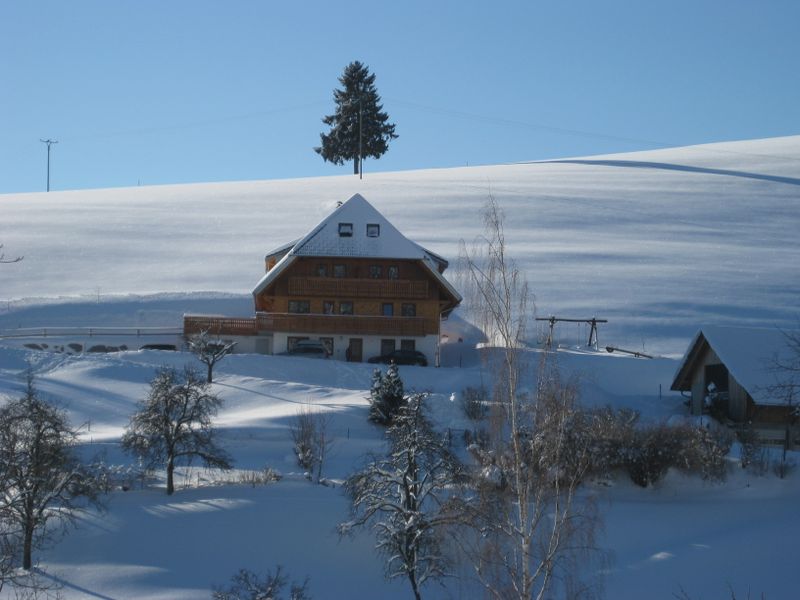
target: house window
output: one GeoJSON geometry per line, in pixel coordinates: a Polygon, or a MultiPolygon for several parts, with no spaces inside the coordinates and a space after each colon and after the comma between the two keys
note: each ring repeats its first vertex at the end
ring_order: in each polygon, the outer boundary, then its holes
{"type": "Polygon", "coordinates": [[[325,264],[318,264],[316,268],[316,276],[319,277],[326,277],[328,276],[328,272],[327,265],[325,264]]]}
{"type": "Polygon", "coordinates": [[[353,233],[353,223],[339,223],[338,227],[339,237],[352,237],[353,233]]]}
{"type": "Polygon", "coordinates": [[[389,279],[393,279],[394,280],[399,279],[399,267],[396,265],[392,265],[388,267],[387,274],[389,279]]]}
{"type": "Polygon", "coordinates": [[[382,265],[370,265],[369,270],[370,278],[377,279],[382,277],[382,265]]]}
{"type": "Polygon", "coordinates": [[[401,313],[403,317],[416,317],[416,304],[412,303],[403,303],[401,307],[401,313]]]}
{"type": "Polygon", "coordinates": [[[323,314],[333,314],[334,312],[334,301],[323,301],[323,314]]]}
{"type": "Polygon", "coordinates": [[[380,224],[366,224],[366,233],[367,237],[379,237],[380,233],[380,224]]]}
{"type": "Polygon", "coordinates": [[[413,351],[416,350],[415,345],[415,340],[411,339],[405,339],[401,340],[401,350],[413,351]]]}
{"type": "Polygon", "coordinates": [[[334,277],[339,278],[345,278],[347,275],[347,270],[346,265],[342,264],[335,264],[333,268],[333,273],[334,277]]]}
{"type": "Polygon", "coordinates": [[[393,304],[391,303],[383,303],[382,306],[382,315],[391,317],[394,313],[393,308],[393,304]]]}
{"type": "Polygon", "coordinates": [[[288,312],[291,313],[307,314],[310,313],[310,301],[304,300],[290,300],[288,304],[288,312]]]}
{"type": "Polygon", "coordinates": [[[353,315],[353,301],[341,301],[339,304],[339,313],[342,315],[353,315]]]}

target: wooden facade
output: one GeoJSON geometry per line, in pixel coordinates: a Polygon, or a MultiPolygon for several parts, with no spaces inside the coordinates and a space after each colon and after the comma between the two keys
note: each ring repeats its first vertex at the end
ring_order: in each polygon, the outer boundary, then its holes
{"type": "Polygon", "coordinates": [[[267,289],[256,295],[255,302],[260,331],[313,332],[339,334],[354,333],[374,335],[405,335],[414,336],[437,335],[443,303],[452,302],[427,270],[415,261],[365,258],[298,257],[267,289]]]}

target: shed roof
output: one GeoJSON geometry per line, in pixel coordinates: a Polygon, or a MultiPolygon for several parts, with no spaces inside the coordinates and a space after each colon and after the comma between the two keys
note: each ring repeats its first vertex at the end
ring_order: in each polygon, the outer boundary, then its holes
{"type": "Polygon", "coordinates": [[[797,359],[788,336],[800,334],[800,332],[787,332],[774,328],[758,328],[715,326],[703,326],[696,334],[683,357],[673,379],[671,390],[688,391],[691,387],[692,374],[705,349],[709,347],[715,352],[730,374],[747,392],[755,402],[763,404],[775,404],[775,400],[769,390],[784,376],[777,364],[788,364],[797,359]]]}

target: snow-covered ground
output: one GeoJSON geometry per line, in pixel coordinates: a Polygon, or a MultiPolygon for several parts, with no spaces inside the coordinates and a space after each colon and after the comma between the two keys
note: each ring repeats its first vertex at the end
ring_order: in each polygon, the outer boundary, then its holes
{"type": "MultiPolygon", "coordinates": [[[[585,403],[631,407],[658,421],[684,412],[683,398],[668,391],[678,360],[699,324],[797,326],[800,253],[796,239],[800,218],[800,136],[557,162],[369,175],[361,182],[350,177],[0,196],[0,240],[7,255],[26,255],[22,262],[0,267],[0,330],[51,327],[176,327],[183,312],[251,315],[250,289],[262,275],[264,251],[304,234],[340,201],[359,191],[411,239],[452,260],[462,239],[471,240],[481,231],[480,207],[491,193],[506,211],[508,249],[525,271],[537,296],[539,315],[609,318],[600,331],[600,342],[667,356],[645,360],[578,349],[588,332],[575,326],[559,328],[562,368],[581,375],[585,403]]],[[[348,510],[340,489],[306,483],[295,465],[287,426],[304,403],[330,413],[336,442],[325,475],[337,481],[349,474],[367,451],[381,449],[383,431],[365,421],[371,366],[276,356],[232,355],[217,367],[214,388],[226,402],[217,422],[238,469],[276,468],[285,478],[269,486],[197,485],[205,475],[196,471],[178,478],[179,491],[169,499],[158,486],[113,493],[107,514],[86,516],[56,547],[38,554],[41,568],[61,585],[65,598],[201,598],[243,566],[261,572],[282,564],[293,579],[308,577],[314,598],[406,598],[406,582],[386,583],[368,535],[340,541],[333,530],[348,510]]],[[[621,478],[608,487],[596,487],[606,528],[599,544],[613,555],[604,578],[608,598],[670,598],[682,588],[695,599],[729,597],[729,584],[740,597],[790,598],[795,592],[793,543],[800,537],[800,477],[753,476],[740,470],[732,457],[730,476],[725,484],[713,485],[672,473],[655,489],[640,490],[621,478]]],[[[159,365],[192,362],[192,356],[180,352],[132,351],[109,354],[38,352],[23,344],[113,343],[134,349],[160,336],[52,337],[0,340],[0,397],[19,396],[30,363],[43,395],[65,407],[75,425],[84,424],[85,453],[103,455],[111,464],[128,462],[117,446],[119,437],[159,365]]],[[[449,395],[489,379],[477,358],[475,333],[458,313],[449,321],[444,369],[400,367],[407,388],[432,391],[430,405],[438,425],[456,432],[470,426],[449,395]]],[[[475,587],[464,576],[428,590],[430,597],[476,598],[475,587]]]]}
{"type": "MultiPolygon", "coordinates": [[[[265,252],[304,235],[340,202],[359,192],[408,237],[454,262],[462,239],[469,242],[482,232],[481,208],[491,194],[505,211],[508,248],[530,280],[540,315],[610,319],[600,330],[600,342],[663,354],[679,355],[699,324],[785,326],[795,323],[800,285],[800,251],[796,240],[800,213],[800,136],[549,162],[373,174],[359,180],[351,176],[305,179],[0,195],[0,240],[7,255],[25,255],[25,261],[3,269],[0,287],[0,329],[17,324],[2,313],[30,303],[30,298],[83,297],[88,300],[116,295],[213,291],[247,295],[263,274],[265,252]]],[[[146,307],[129,315],[134,324],[177,324],[182,310],[201,311],[189,298],[173,305],[173,310],[147,314],[146,307]]],[[[583,335],[577,325],[560,327],[560,334],[570,342],[583,335]]],[[[86,325],[102,325],[106,314],[85,315],[86,325]]],[[[239,310],[249,315],[246,301],[239,310]]]]}

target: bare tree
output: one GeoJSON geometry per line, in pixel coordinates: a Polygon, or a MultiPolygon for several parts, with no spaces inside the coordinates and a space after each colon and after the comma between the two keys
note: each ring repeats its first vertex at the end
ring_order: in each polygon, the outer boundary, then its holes
{"type": "Polygon", "coordinates": [[[299,410],[290,429],[290,433],[294,444],[294,449],[298,465],[306,471],[309,479],[313,478],[316,483],[320,482],[325,461],[334,444],[333,438],[330,431],[330,419],[327,414],[312,410],[310,406],[306,405],[299,410]]]}
{"type": "Polygon", "coordinates": [[[212,383],[213,369],[216,363],[220,362],[223,358],[232,352],[236,342],[224,342],[219,339],[211,339],[208,331],[204,330],[197,334],[190,336],[187,340],[187,344],[190,350],[207,368],[207,383],[212,383]]]}
{"type": "Polygon", "coordinates": [[[5,255],[2,250],[4,245],[0,244],[0,263],[13,263],[21,261],[24,258],[22,257],[6,258],[5,255]]]}
{"type": "Polygon", "coordinates": [[[524,277],[507,253],[503,213],[491,197],[485,211],[485,233],[470,252],[463,244],[461,252],[468,312],[497,349],[492,353],[490,368],[493,374],[495,406],[490,444],[477,479],[478,502],[465,505],[464,513],[478,534],[471,538],[475,543],[466,545],[476,572],[488,593],[495,597],[524,599],[549,597],[557,587],[572,594],[585,590],[575,576],[575,559],[579,551],[591,549],[597,522],[593,503],[577,499],[577,490],[590,464],[589,447],[570,447],[568,434],[576,409],[576,387],[561,380],[553,357],[546,353],[541,354],[538,369],[526,364],[524,347],[528,322],[533,312],[533,296],[524,277]]]}
{"type": "Polygon", "coordinates": [[[26,572],[32,568],[32,552],[56,540],[74,520],[78,512],[89,504],[100,507],[99,498],[102,488],[98,479],[81,464],[74,452],[77,436],[64,413],[39,397],[34,385],[33,373],[29,371],[24,395],[19,399],[11,401],[0,409],[0,545],[5,554],[0,564],[7,577],[10,568],[15,562],[5,552],[21,552],[21,566],[26,572]]]}
{"type": "Polygon", "coordinates": [[[781,459],[775,466],[776,473],[783,479],[791,469],[787,454],[794,442],[793,437],[797,434],[795,430],[800,417],[800,406],[798,402],[800,398],[800,332],[793,331],[783,333],[787,349],[786,353],[774,359],[772,369],[775,375],[776,382],[766,390],[769,394],[783,402],[786,406],[786,414],[784,422],[784,435],[783,450],[781,459]]]}
{"type": "Polygon", "coordinates": [[[448,500],[448,488],[460,479],[461,467],[449,451],[443,437],[435,433],[423,413],[424,394],[413,394],[399,411],[387,433],[391,444],[386,457],[373,457],[364,468],[347,479],[345,489],[352,502],[352,519],[339,526],[340,534],[347,534],[354,528],[371,526],[377,539],[376,548],[386,556],[386,575],[389,579],[406,576],[417,600],[421,599],[421,588],[428,580],[444,578],[450,563],[442,547],[442,540],[446,527],[456,522],[458,517],[448,500]]]}
{"type": "Polygon", "coordinates": [[[139,409],[131,418],[127,429],[122,438],[122,445],[125,450],[145,460],[150,467],[165,463],[167,475],[167,494],[171,495],[174,491],[174,469],[177,462],[199,457],[205,465],[225,469],[231,469],[231,458],[217,444],[212,422],[222,404],[222,400],[216,395],[209,392],[209,384],[201,379],[193,368],[186,366],[181,374],[172,368],[161,368],[151,382],[148,397],[139,403],[139,409]]]}
{"type": "MultiPolygon", "coordinates": [[[[232,584],[227,588],[215,588],[212,595],[212,600],[279,600],[283,597],[282,593],[288,582],[287,576],[282,573],[282,566],[277,566],[273,575],[270,571],[262,578],[251,571],[244,569],[240,570],[232,579],[232,584]]],[[[308,590],[308,578],[301,584],[291,582],[289,593],[287,600],[311,600],[308,590]]]]}

